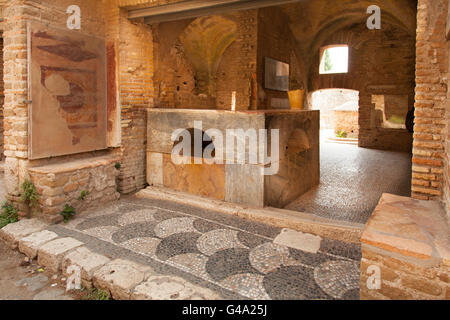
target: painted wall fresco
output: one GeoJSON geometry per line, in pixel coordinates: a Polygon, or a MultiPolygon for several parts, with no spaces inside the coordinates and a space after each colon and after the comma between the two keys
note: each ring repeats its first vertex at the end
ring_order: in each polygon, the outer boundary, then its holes
{"type": "Polygon", "coordinates": [[[31,106],[30,111],[29,158],[34,159],[98,150],[107,148],[106,105],[107,101],[106,92],[106,50],[104,40],[84,35],[77,32],[54,29],[38,23],[31,23],[28,27],[30,76],[29,81],[31,106]]]}

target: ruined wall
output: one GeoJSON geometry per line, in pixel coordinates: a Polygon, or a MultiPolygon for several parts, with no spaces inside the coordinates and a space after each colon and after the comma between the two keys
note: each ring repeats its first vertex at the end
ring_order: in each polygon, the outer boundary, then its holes
{"type": "Polygon", "coordinates": [[[417,38],[415,124],[413,159],[413,176],[412,187],[413,197],[420,199],[433,199],[443,196],[444,201],[448,207],[450,196],[448,166],[449,162],[448,157],[449,148],[448,139],[448,113],[449,109],[448,90],[448,73],[449,69],[448,54],[448,41],[445,37],[445,31],[447,16],[448,0],[433,1],[429,0],[420,0],[418,7],[418,19],[417,38]]]}
{"type": "Polygon", "coordinates": [[[414,37],[400,28],[384,23],[382,29],[370,31],[364,24],[357,24],[341,30],[324,42],[322,46],[340,44],[349,46],[349,71],[345,74],[319,74],[320,52],[316,54],[310,77],[309,91],[330,88],[341,88],[357,90],[360,98],[359,123],[360,128],[359,139],[359,145],[363,147],[403,151],[411,151],[412,135],[405,130],[387,129],[378,127],[375,120],[376,116],[375,107],[372,102],[372,95],[408,95],[409,107],[412,108],[414,97],[414,37]]]}

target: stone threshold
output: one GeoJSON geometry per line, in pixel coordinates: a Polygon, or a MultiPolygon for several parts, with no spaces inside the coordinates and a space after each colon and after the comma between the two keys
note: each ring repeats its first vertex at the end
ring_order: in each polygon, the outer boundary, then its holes
{"type": "Polygon", "coordinates": [[[362,234],[366,225],[356,223],[346,222],[323,218],[307,213],[269,207],[261,208],[255,208],[202,197],[161,187],[156,187],[152,186],[140,191],[135,195],[137,198],[152,199],[175,202],[235,216],[248,220],[262,223],[281,228],[289,229],[322,237],[349,243],[360,243],[362,234]]]}

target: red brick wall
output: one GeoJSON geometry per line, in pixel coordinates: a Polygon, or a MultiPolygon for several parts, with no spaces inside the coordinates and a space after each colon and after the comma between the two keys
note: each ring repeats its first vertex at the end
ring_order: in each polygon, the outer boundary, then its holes
{"type": "Polygon", "coordinates": [[[421,199],[443,198],[448,207],[449,200],[448,147],[448,114],[449,110],[448,89],[448,42],[445,38],[445,32],[448,4],[448,0],[419,0],[418,11],[418,17],[416,63],[415,129],[413,159],[413,197],[421,199]]]}
{"type": "Polygon", "coordinates": [[[110,98],[116,101],[116,108],[120,109],[120,117],[119,140],[120,148],[119,152],[122,158],[119,179],[119,192],[124,193],[130,193],[144,188],[146,183],[145,173],[146,159],[146,108],[153,106],[153,34],[150,26],[145,25],[139,22],[133,23],[127,19],[127,12],[118,8],[118,0],[107,1],[104,8],[106,28],[105,32],[107,45],[110,55],[109,66],[116,71],[114,80],[114,72],[109,72],[110,98]]]}

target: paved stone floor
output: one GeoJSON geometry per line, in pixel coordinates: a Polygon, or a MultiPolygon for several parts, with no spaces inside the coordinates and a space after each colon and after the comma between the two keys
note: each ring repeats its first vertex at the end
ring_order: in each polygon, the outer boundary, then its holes
{"type": "Polygon", "coordinates": [[[365,224],[378,203],[382,193],[389,193],[401,196],[411,196],[411,155],[407,153],[384,151],[359,148],[353,145],[334,143],[327,140],[323,130],[321,136],[321,184],[286,207],[291,210],[311,213],[319,216],[336,220],[341,220],[365,224]]]}
{"type": "Polygon", "coordinates": [[[45,272],[39,272],[40,268],[35,261],[30,263],[24,263],[24,256],[18,252],[10,249],[0,242],[0,300],[74,300],[78,297],[65,292],[65,288],[63,282],[64,278],[60,276],[56,277],[45,272]]]}
{"type": "MultiPolygon", "coordinates": [[[[359,299],[359,265],[361,257],[360,245],[347,244],[337,241],[308,236],[313,241],[294,241],[296,248],[275,243],[282,243],[281,234],[285,230],[245,220],[232,216],[165,201],[126,197],[117,203],[97,211],[79,215],[68,223],[49,227],[61,236],[69,236],[84,242],[89,249],[112,258],[125,258],[151,267],[158,273],[182,277],[199,286],[211,289],[225,299],[359,299]]],[[[283,237],[292,236],[296,232],[287,232],[283,237]]],[[[299,234],[300,239],[306,235],[299,234]]]]}

